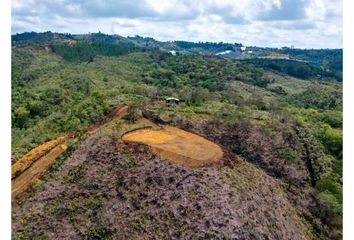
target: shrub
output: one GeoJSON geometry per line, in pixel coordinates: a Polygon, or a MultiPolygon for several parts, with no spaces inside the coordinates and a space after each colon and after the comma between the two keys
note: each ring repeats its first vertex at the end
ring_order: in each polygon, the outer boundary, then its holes
{"type": "Polygon", "coordinates": [[[100,225],[98,226],[90,227],[88,231],[85,235],[83,239],[92,239],[90,240],[99,239],[112,239],[113,231],[105,226],[100,225]]]}
{"type": "Polygon", "coordinates": [[[143,100],[142,100],[134,102],[130,105],[127,111],[127,113],[123,118],[123,119],[129,121],[127,122],[133,123],[137,121],[140,117],[140,112],[143,107],[145,104],[143,100]]]}
{"type": "Polygon", "coordinates": [[[335,226],[341,226],[342,222],[342,206],[338,201],[334,195],[328,191],[325,191],[318,194],[317,198],[319,205],[320,216],[323,220],[325,222],[330,225],[335,226]]]}
{"type": "Polygon", "coordinates": [[[317,182],[316,187],[320,192],[328,191],[329,192],[337,199],[339,203],[342,203],[342,186],[338,183],[336,179],[332,174],[328,174],[328,175],[323,177],[317,182]]]}
{"type": "Polygon", "coordinates": [[[342,133],[339,131],[332,129],[330,125],[324,123],[321,127],[316,130],[316,136],[325,147],[328,151],[330,153],[334,156],[338,158],[342,158],[342,133]]]}
{"type": "Polygon", "coordinates": [[[33,240],[49,240],[49,237],[47,235],[43,234],[44,235],[39,235],[34,237],[33,240]]]}
{"type": "Polygon", "coordinates": [[[320,120],[330,125],[331,127],[336,128],[341,128],[342,126],[342,113],[338,111],[335,111],[327,110],[320,114],[320,120]]]}
{"type": "Polygon", "coordinates": [[[284,87],[279,86],[275,86],[277,87],[270,88],[270,92],[271,91],[277,94],[282,95],[287,95],[287,92],[282,88],[284,87]]]}
{"type": "Polygon", "coordinates": [[[292,148],[288,147],[284,148],[280,150],[280,155],[284,158],[288,160],[289,162],[294,163],[298,162],[299,158],[297,154],[292,148]]]}
{"type": "Polygon", "coordinates": [[[28,105],[29,105],[29,109],[31,117],[32,116],[38,116],[36,115],[43,116],[45,114],[46,108],[42,101],[34,100],[35,101],[30,101],[28,105]]]}

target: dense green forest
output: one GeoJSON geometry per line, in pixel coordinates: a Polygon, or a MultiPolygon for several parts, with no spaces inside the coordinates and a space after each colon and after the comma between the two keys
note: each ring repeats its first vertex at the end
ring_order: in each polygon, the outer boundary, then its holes
{"type": "Polygon", "coordinates": [[[93,61],[95,56],[99,55],[106,56],[117,56],[131,52],[136,50],[139,48],[131,44],[127,43],[115,44],[95,42],[93,43],[84,42],[76,43],[72,46],[65,44],[53,44],[50,46],[53,52],[63,57],[65,60],[75,62],[73,61],[82,62],[88,62],[93,61]]]}
{"type": "Polygon", "coordinates": [[[343,59],[342,60],[343,53],[343,49],[329,49],[325,50],[317,49],[305,49],[307,50],[300,49],[282,48],[279,52],[290,55],[292,58],[306,61],[311,62],[316,64],[326,71],[331,72],[337,77],[340,78],[342,77],[342,73],[343,59]]]}
{"type": "Polygon", "coordinates": [[[221,42],[217,43],[209,42],[198,42],[198,43],[183,41],[175,41],[176,45],[179,47],[188,49],[193,48],[201,48],[207,50],[214,50],[221,51],[230,50],[234,50],[234,47],[240,47],[243,45],[238,43],[232,44],[230,44],[221,42]]]}
{"type": "MultiPolygon", "coordinates": [[[[326,69],[304,62],[266,59],[232,60],[195,54],[180,54],[175,57],[162,49],[140,47],[132,40],[104,35],[78,36],[66,34],[58,35],[51,33],[40,34],[34,33],[13,35],[12,65],[12,162],[16,161],[25,153],[34,147],[55,137],[77,131],[103,118],[112,107],[127,103],[139,105],[160,104],[158,111],[185,117],[191,119],[207,117],[211,122],[218,122],[227,126],[247,126],[259,127],[265,136],[270,136],[280,125],[287,141],[275,154],[293,166],[302,158],[292,141],[292,132],[301,143],[304,152],[308,152],[306,158],[311,167],[311,179],[319,209],[318,215],[330,230],[340,236],[341,228],[342,202],[342,88],[340,72],[341,68],[341,51],[301,50],[286,49],[281,51],[304,60],[313,61],[325,65],[326,69]],[[171,108],[158,101],[167,96],[173,96],[182,99],[184,104],[171,108]]],[[[185,49],[202,46],[208,49],[223,47],[226,51],[231,46],[220,43],[190,43],[176,40],[175,45],[185,49]]]]}
{"type": "Polygon", "coordinates": [[[259,67],[260,67],[280,72],[285,73],[292,76],[304,79],[315,78],[327,79],[329,78],[336,79],[340,81],[341,77],[337,71],[331,72],[333,71],[325,71],[320,68],[308,63],[294,60],[270,59],[266,61],[263,59],[252,59],[248,60],[244,60],[259,67]]]}

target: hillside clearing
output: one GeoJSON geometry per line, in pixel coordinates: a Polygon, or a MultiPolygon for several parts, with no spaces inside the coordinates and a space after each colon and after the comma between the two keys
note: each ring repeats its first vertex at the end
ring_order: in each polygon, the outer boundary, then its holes
{"type": "Polygon", "coordinates": [[[163,126],[160,130],[150,129],[141,129],[125,134],[122,139],[127,142],[136,142],[145,144],[151,147],[152,151],[157,154],[173,163],[193,167],[201,167],[220,162],[223,155],[221,148],[216,144],[207,140],[204,138],[189,132],[184,131],[175,127],[167,126],[163,126]]]}

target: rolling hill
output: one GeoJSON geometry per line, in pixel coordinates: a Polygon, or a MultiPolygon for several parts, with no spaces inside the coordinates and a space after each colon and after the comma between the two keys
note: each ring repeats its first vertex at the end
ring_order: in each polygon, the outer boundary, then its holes
{"type": "Polygon", "coordinates": [[[64,152],[45,169],[31,186],[13,200],[12,219],[12,239],[273,239],[342,239],[342,49],[328,49],[317,50],[275,49],[252,47],[244,49],[241,43],[194,43],[183,41],[162,42],[138,36],[125,38],[119,35],[42,33],[33,32],[12,35],[12,164],[20,161],[21,157],[33,149],[59,137],[67,135],[75,139],[66,142],[64,152]],[[127,111],[118,118],[111,111],[120,106],[127,106],[127,111]],[[197,160],[203,162],[204,156],[213,164],[187,165],[183,163],[197,160]],[[174,97],[181,100],[179,104],[167,103],[165,97],[174,97]],[[123,136],[133,132],[134,141],[125,141],[123,136]],[[138,134],[134,130],[156,127],[138,134]],[[286,55],[288,59],[273,57],[286,55]],[[217,54],[227,51],[231,54],[217,54]],[[155,140],[151,141],[151,131],[155,140]]]}

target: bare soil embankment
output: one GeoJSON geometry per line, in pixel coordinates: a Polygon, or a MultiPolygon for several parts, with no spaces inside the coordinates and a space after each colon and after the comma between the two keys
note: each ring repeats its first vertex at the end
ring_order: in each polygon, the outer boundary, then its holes
{"type": "Polygon", "coordinates": [[[58,137],[58,138],[47,142],[31,150],[15,163],[12,166],[12,179],[18,176],[19,175],[28,168],[36,161],[45,155],[49,153],[52,149],[61,144],[65,142],[65,137],[58,137]]]}
{"type": "Polygon", "coordinates": [[[52,149],[36,161],[32,163],[31,167],[30,167],[23,173],[18,176],[12,180],[12,199],[14,199],[20,194],[27,190],[31,185],[47,171],[53,162],[61,153],[65,151],[67,147],[66,143],[63,143],[58,145],[52,149]]]}

